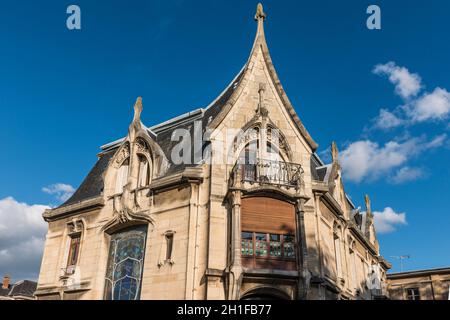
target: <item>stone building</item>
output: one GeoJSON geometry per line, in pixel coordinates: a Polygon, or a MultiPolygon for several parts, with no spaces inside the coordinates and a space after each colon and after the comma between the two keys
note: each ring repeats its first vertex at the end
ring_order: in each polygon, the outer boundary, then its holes
{"type": "Polygon", "coordinates": [[[361,213],[345,193],[336,144],[332,143],[332,163],[325,164],[315,152],[318,146],[306,129],[284,91],[271,60],[264,33],[265,12],[259,3],[256,14],[257,32],[248,61],[227,87],[209,106],[195,110],[148,128],[141,122],[142,102],[139,97],[134,107],[134,117],[124,138],[102,146],[97,162],[72,197],[60,207],[46,211],[43,216],[48,223],[48,231],[36,295],[41,299],[250,299],[259,298],[290,299],[371,299],[385,296],[386,271],[391,266],[380,256],[369,199],[366,195],[366,211],[361,213]],[[238,129],[240,134],[229,135],[238,129]]]}
{"type": "Polygon", "coordinates": [[[437,268],[439,269],[418,270],[405,272],[393,273],[387,275],[388,283],[388,290],[390,299],[395,300],[450,300],[450,268],[437,268]]]}

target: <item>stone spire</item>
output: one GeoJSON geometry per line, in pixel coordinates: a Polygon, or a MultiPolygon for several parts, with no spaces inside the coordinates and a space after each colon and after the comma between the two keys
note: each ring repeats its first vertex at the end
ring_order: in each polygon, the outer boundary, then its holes
{"type": "Polygon", "coordinates": [[[261,3],[258,3],[256,13],[254,17],[255,21],[257,21],[258,26],[257,27],[257,40],[260,38],[265,41],[264,36],[264,22],[266,18],[266,14],[263,9],[263,7],[261,3]]]}

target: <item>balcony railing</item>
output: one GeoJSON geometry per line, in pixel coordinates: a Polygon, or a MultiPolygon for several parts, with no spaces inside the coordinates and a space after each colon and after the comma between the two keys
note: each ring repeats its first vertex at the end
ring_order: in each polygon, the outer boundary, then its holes
{"type": "Polygon", "coordinates": [[[237,163],[234,169],[235,177],[239,177],[242,182],[269,184],[300,188],[303,177],[303,170],[300,164],[278,161],[258,159],[254,164],[237,163]]]}

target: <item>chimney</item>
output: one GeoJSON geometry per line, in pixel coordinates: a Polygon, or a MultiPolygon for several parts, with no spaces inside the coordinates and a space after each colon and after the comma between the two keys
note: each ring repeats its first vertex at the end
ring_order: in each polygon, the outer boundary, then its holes
{"type": "Polygon", "coordinates": [[[2,287],[4,289],[9,289],[10,283],[10,277],[9,275],[5,275],[3,278],[2,287]]]}

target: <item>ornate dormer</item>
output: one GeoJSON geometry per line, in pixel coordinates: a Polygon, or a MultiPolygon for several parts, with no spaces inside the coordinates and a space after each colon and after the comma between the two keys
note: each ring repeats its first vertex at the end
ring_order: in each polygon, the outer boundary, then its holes
{"type": "Polygon", "coordinates": [[[113,202],[113,209],[114,217],[105,225],[103,229],[107,229],[123,223],[132,222],[135,220],[141,221],[152,222],[149,213],[149,209],[151,205],[151,183],[153,179],[164,175],[169,167],[169,163],[164,153],[153,137],[157,136],[141,123],[141,114],[143,109],[142,100],[139,96],[134,106],[134,116],[128,130],[128,134],[117,151],[113,158],[111,167],[113,171],[111,177],[115,181],[114,190],[109,197],[113,202]]]}
{"type": "Polygon", "coordinates": [[[345,192],[342,179],[342,171],[341,166],[339,160],[339,151],[336,142],[333,141],[331,145],[331,155],[332,159],[331,168],[328,181],[329,189],[330,193],[333,197],[341,206],[344,212],[347,212],[346,207],[345,192]]]}

